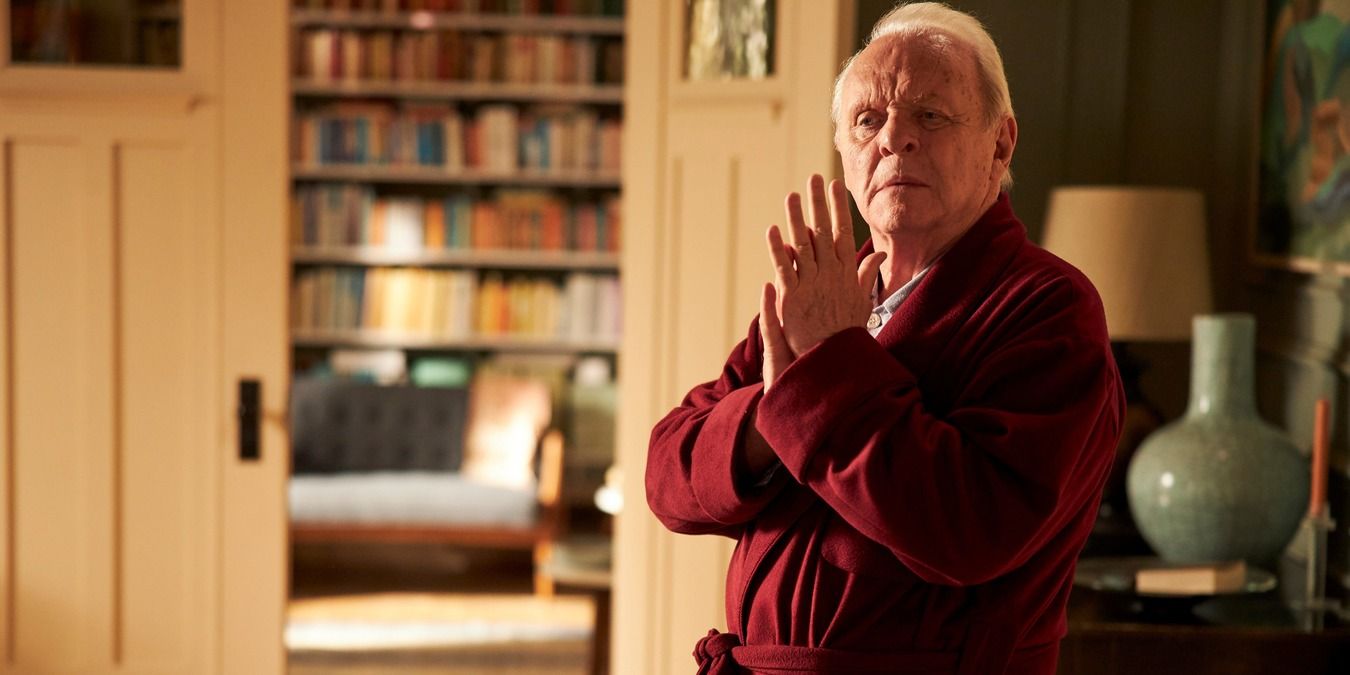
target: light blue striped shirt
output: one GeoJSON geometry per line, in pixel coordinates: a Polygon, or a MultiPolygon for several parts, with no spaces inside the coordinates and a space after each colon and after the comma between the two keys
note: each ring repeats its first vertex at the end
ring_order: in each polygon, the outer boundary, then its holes
{"type": "Polygon", "coordinates": [[[871,294],[871,298],[874,308],[867,324],[867,330],[874,338],[879,334],[884,326],[894,315],[900,306],[914,290],[931,267],[931,265],[921,271],[883,302],[877,306],[878,289],[874,287],[871,294]]]}

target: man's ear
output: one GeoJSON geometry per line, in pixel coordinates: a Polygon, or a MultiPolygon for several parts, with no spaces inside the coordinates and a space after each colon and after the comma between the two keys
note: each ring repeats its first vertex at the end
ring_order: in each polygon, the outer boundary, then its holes
{"type": "Polygon", "coordinates": [[[1010,115],[998,124],[994,158],[996,164],[1001,164],[1005,171],[1009,169],[1016,144],[1018,133],[1018,128],[1015,118],[1010,115]]]}

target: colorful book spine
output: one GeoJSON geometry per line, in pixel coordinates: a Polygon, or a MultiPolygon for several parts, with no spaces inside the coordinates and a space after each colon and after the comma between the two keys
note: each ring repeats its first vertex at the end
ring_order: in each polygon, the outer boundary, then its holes
{"type": "Polygon", "coordinates": [[[293,6],[300,9],[320,10],[381,12],[390,13],[421,11],[443,13],[484,13],[530,15],[584,16],[589,15],[623,16],[624,0],[293,0],[293,6]]]}
{"type": "Polygon", "coordinates": [[[500,336],[585,343],[617,342],[621,321],[617,276],[574,272],[560,282],[548,277],[454,270],[383,267],[366,269],[342,267],[319,267],[299,269],[292,285],[292,326],[298,333],[362,331],[399,336],[415,336],[436,339],[457,339],[500,336]]]}
{"type": "Polygon", "coordinates": [[[617,194],[597,202],[571,202],[545,190],[499,190],[492,199],[477,199],[465,193],[435,198],[377,196],[372,187],[348,184],[300,185],[292,197],[291,234],[293,245],[309,247],[381,247],[402,250],[449,250],[482,249],[619,252],[621,243],[621,201],[617,194]]]}
{"type": "Polygon", "coordinates": [[[411,165],[444,168],[448,173],[470,169],[506,173],[524,170],[615,173],[619,170],[622,123],[618,118],[600,118],[593,109],[570,109],[547,112],[522,112],[518,106],[499,104],[481,105],[467,118],[454,108],[442,105],[395,105],[372,103],[346,103],[309,111],[297,117],[296,161],[305,164],[411,165]]]}
{"type": "Polygon", "coordinates": [[[464,82],[530,84],[622,84],[622,42],[614,37],[531,33],[489,34],[452,30],[361,30],[321,28],[301,30],[294,75],[318,82],[464,82]]]}

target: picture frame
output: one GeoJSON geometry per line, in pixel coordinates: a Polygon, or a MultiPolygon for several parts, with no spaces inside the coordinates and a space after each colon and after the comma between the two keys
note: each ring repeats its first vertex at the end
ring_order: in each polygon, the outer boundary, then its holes
{"type": "Polygon", "coordinates": [[[1332,272],[1350,277],[1350,18],[1300,0],[1266,0],[1260,92],[1260,120],[1257,131],[1257,175],[1256,216],[1250,244],[1253,261],[1260,266],[1312,273],[1332,272]]]}
{"type": "Polygon", "coordinates": [[[686,81],[763,80],[772,77],[775,68],[776,0],[685,0],[683,74],[686,81]]]}

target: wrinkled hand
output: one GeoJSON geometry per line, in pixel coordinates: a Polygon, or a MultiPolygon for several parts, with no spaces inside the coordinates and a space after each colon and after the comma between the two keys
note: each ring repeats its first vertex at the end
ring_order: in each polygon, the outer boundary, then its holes
{"type": "Polygon", "coordinates": [[[876,251],[856,264],[851,218],[843,185],[837,179],[830,182],[828,207],[823,177],[813,174],[808,182],[810,224],[805,221],[800,194],[790,193],[785,202],[790,244],[785,241],[776,224],[768,229],[767,242],[775,273],[774,290],[766,287],[761,302],[761,332],[765,345],[765,382],[768,389],[771,365],[775,376],[793,359],[836,333],[854,326],[864,327],[872,308],[870,294],[885,253],[876,251]],[[770,304],[775,311],[765,311],[770,304]],[[787,357],[779,346],[786,348],[787,357]]]}

